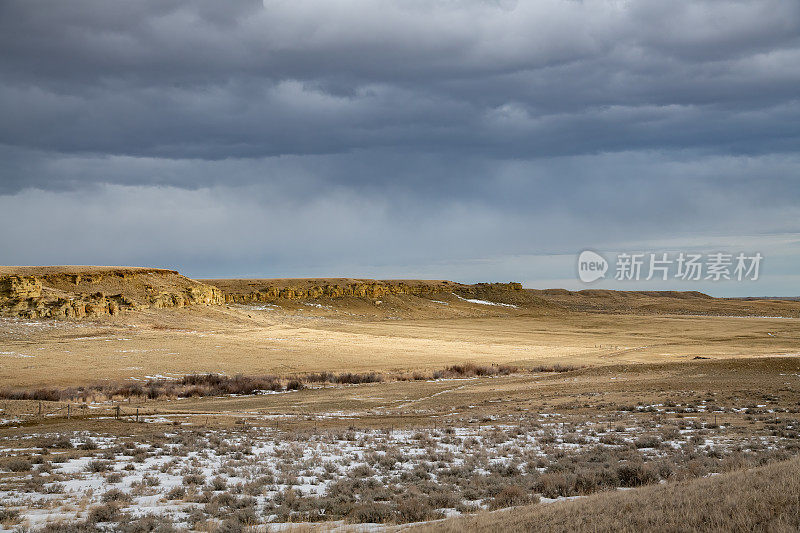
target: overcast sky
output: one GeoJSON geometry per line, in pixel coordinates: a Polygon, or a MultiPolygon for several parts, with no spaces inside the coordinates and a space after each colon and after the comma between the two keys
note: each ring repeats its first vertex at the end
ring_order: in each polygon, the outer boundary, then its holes
{"type": "Polygon", "coordinates": [[[795,0],[726,1],[600,0],[477,1],[461,0],[71,1],[0,0],[0,264],[121,264],[172,267],[192,277],[267,277],[346,276],[447,278],[465,282],[518,280],[530,287],[586,288],[576,277],[576,254],[590,248],[612,259],[617,252],[759,252],[765,255],[759,282],[595,282],[591,287],[690,289],[718,295],[800,295],[800,3],[795,0]]]}

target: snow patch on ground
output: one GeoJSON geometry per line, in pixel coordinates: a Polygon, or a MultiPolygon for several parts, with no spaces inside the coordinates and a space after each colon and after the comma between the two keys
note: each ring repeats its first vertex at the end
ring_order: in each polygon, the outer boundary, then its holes
{"type": "Polygon", "coordinates": [[[485,300],[477,299],[472,299],[464,298],[460,296],[453,293],[454,296],[463,301],[475,304],[495,306],[499,306],[511,308],[519,308],[516,305],[489,301],[485,300]]]}

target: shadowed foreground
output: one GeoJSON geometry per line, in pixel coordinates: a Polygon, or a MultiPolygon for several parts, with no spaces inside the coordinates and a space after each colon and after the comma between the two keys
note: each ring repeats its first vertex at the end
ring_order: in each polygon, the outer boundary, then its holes
{"type": "Polygon", "coordinates": [[[800,460],[794,459],[749,470],[733,472],[707,478],[618,492],[598,494],[581,500],[545,505],[522,506],[508,510],[443,521],[417,527],[413,531],[459,532],[466,531],[687,531],[800,531],[800,460]]]}

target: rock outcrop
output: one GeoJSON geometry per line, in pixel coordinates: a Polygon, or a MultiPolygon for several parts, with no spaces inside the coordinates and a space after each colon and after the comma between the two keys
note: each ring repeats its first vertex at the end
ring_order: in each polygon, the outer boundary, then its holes
{"type": "Polygon", "coordinates": [[[449,281],[343,279],[309,279],[255,280],[249,279],[196,281],[186,277],[173,270],[126,267],[61,267],[0,267],[0,316],[13,316],[31,318],[77,318],[116,315],[122,312],[152,308],[156,309],[232,303],[244,304],[283,300],[336,299],[349,297],[376,301],[389,296],[425,296],[447,293],[470,297],[502,296],[514,299],[509,290],[519,294],[523,287],[517,283],[503,283],[467,285],[449,281]]]}
{"type": "Polygon", "coordinates": [[[223,291],[226,303],[237,303],[241,304],[267,302],[282,300],[295,300],[316,299],[325,297],[335,299],[348,297],[378,299],[391,295],[404,295],[425,296],[443,293],[453,293],[461,295],[473,295],[488,289],[496,291],[520,291],[523,287],[518,283],[487,283],[472,285],[467,285],[446,281],[380,280],[354,280],[344,279],[326,280],[304,279],[287,280],[283,279],[269,280],[243,280],[202,280],[207,283],[213,283],[223,291]]]}
{"type": "Polygon", "coordinates": [[[225,302],[224,296],[217,288],[207,285],[199,284],[196,286],[186,288],[179,292],[162,291],[158,292],[151,288],[149,301],[150,307],[157,308],[182,307],[201,304],[208,305],[217,305],[225,302]]]}
{"type": "Polygon", "coordinates": [[[224,296],[217,288],[189,279],[172,270],[122,267],[0,267],[0,315],[33,318],[77,318],[115,315],[123,311],[153,308],[181,307],[195,305],[215,305],[224,303],[224,296]]]}
{"type": "Polygon", "coordinates": [[[9,276],[0,277],[0,298],[20,299],[37,298],[41,296],[42,288],[41,281],[35,277],[11,275],[9,276]]]}

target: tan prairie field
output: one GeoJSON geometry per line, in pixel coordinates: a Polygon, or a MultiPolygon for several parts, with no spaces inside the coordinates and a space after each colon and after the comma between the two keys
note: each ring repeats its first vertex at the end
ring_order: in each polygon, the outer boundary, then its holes
{"type": "Polygon", "coordinates": [[[137,531],[402,530],[410,523],[426,530],[563,530],[684,530],[684,519],[696,530],[795,530],[798,524],[796,492],[800,433],[800,301],[716,299],[699,293],[527,290],[513,284],[463,285],[445,281],[309,280],[190,280],[173,271],[90,267],[6,268],[0,271],[3,311],[0,321],[0,529],[28,531],[137,531]]]}
{"type": "Polygon", "coordinates": [[[794,318],[601,313],[558,309],[496,309],[445,295],[430,299],[413,297],[416,302],[403,301],[395,308],[384,302],[377,315],[374,303],[332,301],[290,302],[262,305],[237,305],[148,310],[94,320],[41,321],[21,319],[2,319],[0,330],[0,387],[78,386],[89,380],[117,380],[198,373],[289,374],[320,371],[389,372],[438,369],[454,363],[507,364],[529,367],[544,364],[587,365],[680,361],[698,357],[721,358],[800,354],[800,319],[794,318]]]}

